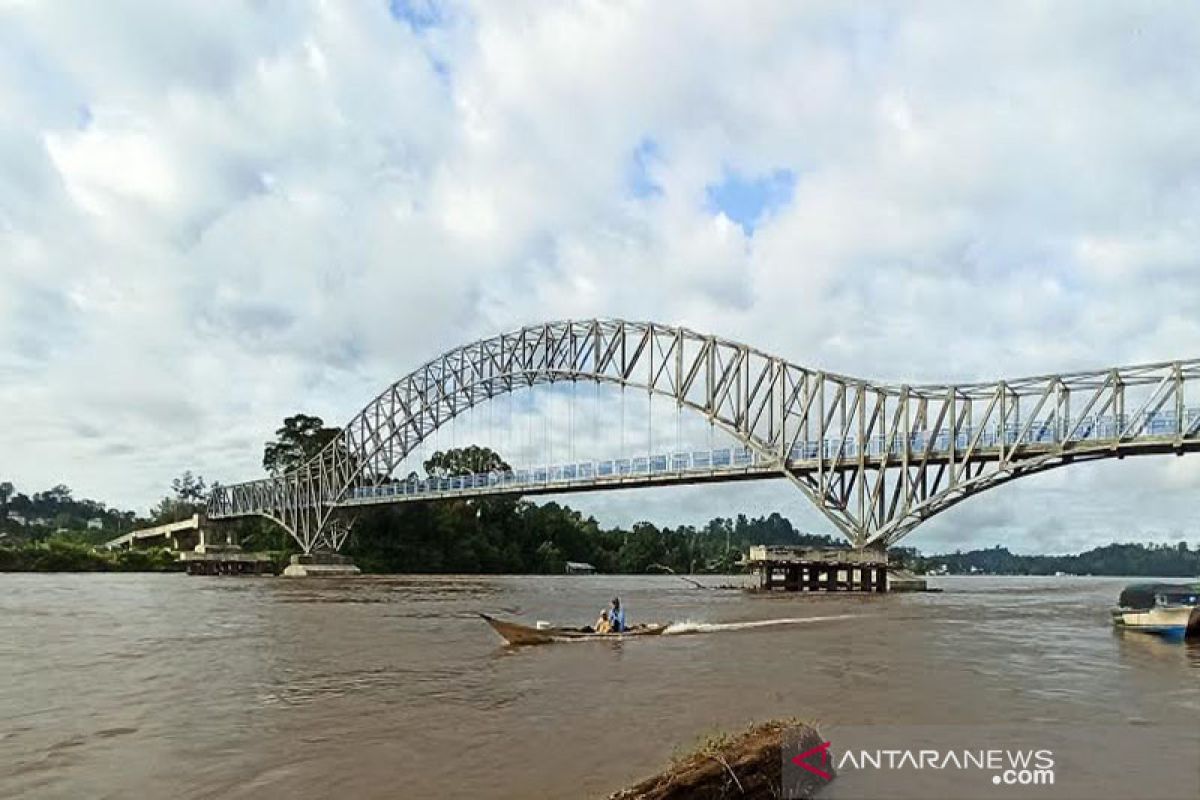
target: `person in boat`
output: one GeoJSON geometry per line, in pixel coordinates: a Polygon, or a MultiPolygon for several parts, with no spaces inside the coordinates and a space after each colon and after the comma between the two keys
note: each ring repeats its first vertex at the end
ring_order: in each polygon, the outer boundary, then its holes
{"type": "Polygon", "coordinates": [[[627,629],[625,613],[620,604],[619,598],[614,597],[611,604],[611,608],[608,612],[608,619],[611,632],[619,633],[623,632],[627,629]]]}
{"type": "Polygon", "coordinates": [[[593,626],[593,632],[603,634],[611,632],[611,624],[609,620],[609,613],[607,609],[604,609],[593,626]]]}

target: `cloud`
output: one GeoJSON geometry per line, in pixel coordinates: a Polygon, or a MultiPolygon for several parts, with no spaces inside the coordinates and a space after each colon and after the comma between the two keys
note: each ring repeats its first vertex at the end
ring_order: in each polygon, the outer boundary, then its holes
{"type": "MultiPolygon", "coordinates": [[[[0,6],[0,390],[2,469],[30,491],[66,481],[80,494],[145,508],[186,468],[226,482],[258,474],[262,443],[285,415],[302,410],[341,422],[395,377],[465,341],[547,318],[606,316],[674,322],[748,342],[799,363],[893,381],[995,378],[1193,355],[1200,328],[1200,268],[1190,248],[1200,225],[1200,31],[1194,10],[1059,4],[1052,16],[1035,6],[758,4],[754,15],[732,12],[728,4],[590,3],[150,3],[125,0],[96,9],[19,3],[0,6]]],[[[912,537],[912,544],[1003,541],[1016,549],[1076,545],[1135,531],[1147,537],[1180,525],[1197,475],[1187,459],[1072,469],[1019,482],[963,504],[912,537]],[[1111,474],[1120,482],[1097,499],[1093,482],[1111,474]],[[1056,509],[1051,536],[1042,509],[1050,497],[1056,509]]],[[[571,500],[614,522],[652,514],[658,523],[780,507],[816,528],[822,521],[787,485],[775,484],[589,496],[571,500]]]]}

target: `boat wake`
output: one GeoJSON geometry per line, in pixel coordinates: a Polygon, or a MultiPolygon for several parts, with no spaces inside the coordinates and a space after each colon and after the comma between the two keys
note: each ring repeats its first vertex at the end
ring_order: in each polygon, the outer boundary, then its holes
{"type": "Polygon", "coordinates": [[[678,635],[743,630],[777,626],[806,624],[829,621],[851,619],[860,616],[853,614],[768,619],[742,622],[720,623],[709,623],[689,621],[684,621],[672,623],[663,631],[663,635],[678,635]]]}

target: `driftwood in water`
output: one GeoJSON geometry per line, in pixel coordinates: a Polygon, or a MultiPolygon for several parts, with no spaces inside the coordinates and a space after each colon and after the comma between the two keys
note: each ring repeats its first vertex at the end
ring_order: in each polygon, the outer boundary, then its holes
{"type": "MultiPolygon", "coordinates": [[[[745,800],[773,800],[784,797],[781,753],[791,734],[798,735],[801,751],[820,745],[823,740],[813,726],[789,721],[772,721],[758,724],[735,736],[723,736],[706,740],[694,752],[675,760],[665,771],[610,796],[610,800],[681,800],[685,799],[714,800],[725,798],[745,800]]],[[[827,782],[816,775],[801,778],[801,785],[791,787],[791,797],[813,797],[827,782]]]]}
{"type": "Polygon", "coordinates": [[[675,575],[681,580],[688,582],[698,589],[713,590],[745,590],[747,586],[734,584],[722,584],[713,586],[702,583],[694,579],[680,575],[675,575]]]}

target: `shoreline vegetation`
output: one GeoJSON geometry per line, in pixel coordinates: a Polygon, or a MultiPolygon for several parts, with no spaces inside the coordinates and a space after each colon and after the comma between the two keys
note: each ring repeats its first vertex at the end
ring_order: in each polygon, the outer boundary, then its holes
{"type": "Polygon", "coordinates": [[[927,575],[973,575],[1052,576],[1056,575],[1134,577],[1171,577],[1186,578],[1200,576],[1200,546],[1190,548],[1185,540],[1176,544],[1136,543],[1112,543],[1071,555],[1018,555],[999,545],[992,548],[929,556],[918,556],[910,561],[910,568],[927,575]]]}
{"type": "Polygon", "coordinates": [[[163,549],[109,551],[97,549],[90,545],[60,538],[52,538],[42,542],[30,542],[14,547],[0,546],[0,572],[180,572],[185,568],[175,554],[163,549]]]}
{"type": "MultiPolygon", "coordinates": [[[[690,575],[730,575],[745,571],[736,563],[751,544],[788,544],[811,547],[846,547],[829,537],[786,532],[791,523],[778,515],[750,520],[741,515],[735,520],[715,519],[698,532],[688,526],[675,529],[640,523],[631,530],[599,530],[593,518],[582,519],[578,513],[553,503],[545,507],[532,506],[526,513],[559,517],[566,525],[542,527],[541,533],[548,537],[532,549],[534,558],[481,562],[447,557],[443,552],[430,559],[394,557],[400,544],[354,542],[343,551],[367,574],[395,575],[424,574],[564,575],[566,561],[584,560],[593,553],[580,553],[582,538],[590,535],[614,545],[615,555],[596,565],[598,574],[626,575],[669,574],[688,582],[690,575]],[[722,555],[697,562],[697,554],[716,550],[722,555]],[[738,536],[728,535],[729,528],[738,530],[738,536]],[[775,530],[781,535],[769,536],[767,530],[775,530]]],[[[895,565],[917,574],[932,576],[1071,576],[1193,578],[1200,576],[1200,550],[1181,542],[1177,545],[1128,543],[1113,543],[1072,555],[1016,555],[1001,547],[925,557],[913,548],[901,548],[888,554],[895,565]]],[[[176,553],[162,548],[108,551],[75,536],[59,534],[36,540],[0,541],[0,572],[184,572],[176,553]]],[[[275,564],[275,574],[282,572],[294,550],[278,548],[278,537],[261,543],[271,547],[245,547],[266,553],[275,564]]]]}

